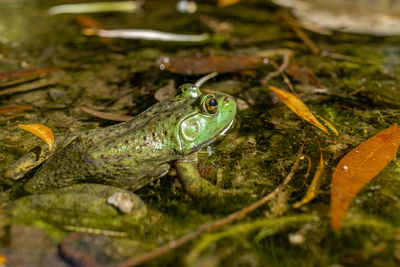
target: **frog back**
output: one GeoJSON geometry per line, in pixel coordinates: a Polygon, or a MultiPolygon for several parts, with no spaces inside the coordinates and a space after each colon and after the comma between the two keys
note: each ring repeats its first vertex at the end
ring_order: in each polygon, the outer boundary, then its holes
{"type": "Polygon", "coordinates": [[[108,184],[131,190],[135,190],[166,174],[170,168],[168,163],[183,157],[177,135],[177,129],[180,118],[186,116],[189,110],[181,107],[186,105],[187,99],[172,99],[158,103],[129,121],[119,124],[100,129],[95,129],[84,133],[76,137],[67,145],[58,151],[46,162],[42,165],[31,180],[27,182],[25,189],[29,192],[45,192],[52,188],[59,188],[80,182],[88,182],[108,184]]]}

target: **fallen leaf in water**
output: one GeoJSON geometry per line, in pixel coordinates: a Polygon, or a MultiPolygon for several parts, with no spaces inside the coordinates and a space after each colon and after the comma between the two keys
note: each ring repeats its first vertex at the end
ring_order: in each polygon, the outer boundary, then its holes
{"type": "Polygon", "coordinates": [[[61,70],[57,69],[50,68],[48,69],[43,69],[27,70],[11,72],[4,73],[0,73],[0,81],[13,79],[21,77],[44,74],[60,71],[61,70]]]}
{"type": "Polygon", "coordinates": [[[292,94],[288,92],[273,86],[269,86],[269,87],[281,100],[286,105],[295,113],[300,117],[305,120],[309,122],[319,128],[327,134],[329,135],[329,133],[327,129],[319,122],[311,112],[309,109],[299,98],[292,94]]]}
{"type": "Polygon", "coordinates": [[[33,108],[30,106],[1,106],[0,109],[0,114],[9,114],[18,113],[26,110],[30,110],[33,108]]]}
{"type": "Polygon", "coordinates": [[[243,70],[253,69],[258,67],[263,61],[263,57],[253,56],[218,56],[214,57],[196,57],[174,58],[169,58],[165,57],[161,58],[161,63],[160,68],[165,69],[170,72],[174,73],[191,75],[192,74],[207,74],[213,72],[224,73],[228,73],[237,72],[243,70]]]}
{"type": "Polygon", "coordinates": [[[339,134],[337,130],[332,123],[331,123],[326,119],[321,116],[316,114],[315,116],[319,119],[323,121],[328,127],[333,133],[334,131],[334,133],[337,137],[339,134]]]}
{"type": "Polygon", "coordinates": [[[311,85],[317,88],[325,88],[319,81],[317,77],[312,70],[298,63],[293,63],[284,71],[294,80],[302,83],[311,85]]]}
{"type": "Polygon", "coordinates": [[[170,80],[169,84],[166,85],[158,89],[155,93],[154,98],[158,101],[166,100],[166,99],[174,97],[176,94],[175,84],[174,80],[170,80]]]}
{"type": "Polygon", "coordinates": [[[306,192],[304,196],[301,200],[297,202],[292,205],[294,208],[298,208],[305,204],[306,204],[313,200],[316,196],[321,184],[323,175],[324,173],[324,161],[321,147],[318,141],[317,140],[318,147],[319,145],[320,155],[320,162],[311,183],[306,192]]]}
{"type": "Polygon", "coordinates": [[[400,142],[400,127],[397,125],[393,125],[367,140],[362,143],[343,157],[337,166],[332,176],[331,189],[331,221],[333,229],[337,230],[346,211],[352,200],[363,187],[384,169],[384,168],[393,158],[397,153],[400,142]]]}
{"type": "MultiPolygon", "coordinates": [[[[87,28],[95,30],[104,29],[104,27],[96,20],[92,17],[85,15],[78,15],[76,18],[77,21],[79,25],[83,28],[87,28]]],[[[101,37],[100,39],[103,43],[107,44],[111,43],[111,39],[109,38],[101,37]]]]}
{"type": "Polygon", "coordinates": [[[104,28],[98,21],[91,17],[86,15],[78,15],[76,18],[77,21],[80,26],[84,28],[100,29],[104,29],[104,28]]]}
{"type": "Polygon", "coordinates": [[[233,5],[238,3],[239,2],[241,1],[239,0],[218,0],[217,3],[218,7],[223,7],[233,5]]]}
{"type": "Polygon", "coordinates": [[[121,122],[122,121],[127,121],[133,118],[133,116],[126,115],[120,114],[111,113],[98,111],[87,108],[83,106],[78,105],[79,108],[83,111],[87,113],[96,117],[101,118],[106,120],[117,121],[121,122]]]}
{"type": "Polygon", "coordinates": [[[7,258],[5,254],[0,254],[0,266],[6,266],[7,262],[7,258]]]}
{"type": "Polygon", "coordinates": [[[43,125],[39,124],[17,124],[18,127],[33,134],[37,136],[47,143],[49,147],[49,150],[53,150],[52,149],[54,142],[54,137],[52,131],[47,127],[43,125]]]}

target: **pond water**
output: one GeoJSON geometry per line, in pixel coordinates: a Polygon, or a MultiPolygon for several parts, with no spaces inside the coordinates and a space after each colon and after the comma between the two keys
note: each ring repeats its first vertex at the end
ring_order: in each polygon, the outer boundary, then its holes
{"type": "MultiPolygon", "coordinates": [[[[89,208],[81,204],[91,201],[92,193],[61,191],[54,195],[25,195],[18,191],[9,198],[4,197],[0,211],[0,267],[5,258],[10,266],[70,266],[78,262],[85,266],[117,266],[123,261],[154,249],[191,231],[204,224],[220,219],[257,201],[276,189],[288,175],[295,163],[300,149],[304,146],[301,159],[289,184],[266,204],[233,222],[199,236],[190,242],[149,261],[149,265],[204,266],[398,266],[400,262],[400,162],[395,156],[383,171],[364,187],[352,201],[338,231],[332,230],[330,212],[330,184],[335,167],[344,155],[364,141],[399,121],[400,107],[400,37],[337,32],[316,27],[319,33],[302,28],[301,23],[287,10],[266,1],[244,1],[227,7],[218,7],[215,1],[197,1],[195,13],[181,13],[176,10],[177,1],[145,1],[139,9],[132,12],[107,12],[80,14],[49,14],[49,8],[66,2],[0,0],[0,168],[2,177],[7,168],[32,149],[46,146],[39,138],[19,128],[15,124],[43,124],[51,129],[57,143],[70,133],[106,127],[142,112],[159,101],[173,95],[181,84],[194,82],[215,70],[219,75],[205,82],[200,89],[230,94],[236,99],[238,111],[234,125],[226,134],[208,147],[200,151],[198,168],[201,175],[230,197],[196,199],[185,192],[175,170],[171,170],[166,176],[135,191],[147,207],[147,216],[127,215],[89,208]],[[330,122],[338,131],[337,137],[331,130],[329,135],[298,117],[268,87],[274,86],[291,92],[301,99],[313,113],[330,122]],[[154,30],[133,33],[148,38],[172,38],[174,41],[113,38],[105,37],[107,30],[136,29],[154,30]],[[314,200],[295,209],[292,205],[302,199],[316,173],[323,171],[314,200]]],[[[1,178],[0,189],[3,194],[24,184],[35,172],[35,168],[17,181],[1,178]]]]}

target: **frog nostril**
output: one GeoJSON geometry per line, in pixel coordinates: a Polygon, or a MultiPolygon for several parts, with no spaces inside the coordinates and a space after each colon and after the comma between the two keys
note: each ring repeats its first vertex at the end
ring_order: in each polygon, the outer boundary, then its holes
{"type": "Polygon", "coordinates": [[[228,100],[228,97],[226,95],[223,100],[225,102],[229,101],[228,100]]]}

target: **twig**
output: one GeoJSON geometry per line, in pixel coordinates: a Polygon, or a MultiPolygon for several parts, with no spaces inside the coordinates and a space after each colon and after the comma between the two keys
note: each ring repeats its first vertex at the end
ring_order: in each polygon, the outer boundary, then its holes
{"type": "Polygon", "coordinates": [[[282,53],[283,61],[282,63],[276,71],[271,72],[264,78],[261,81],[262,84],[265,85],[269,82],[268,81],[277,76],[278,76],[283,73],[285,69],[289,66],[290,60],[290,56],[292,56],[288,53],[282,53]]]}
{"type": "Polygon", "coordinates": [[[285,10],[281,10],[280,14],[286,22],[292,29],[295,33],[297,37],[301,39],[306,46],[310,49],[313,54],[317,55],[320,53],[320,49],[318,47],[308,36],[301,28],[298,22],[285,10]]]}
{"type": "Polygon", "coordinates": [[[13,87],[0,91],[0,97],[3,96],[14,95],[12,94],[22,93],[30,91],[53,85],[57,83],[57,79],[55,78],[50,78],[48,79],[43,79],[29,83],[20,85],[19,86],[13,87]]]}
{"type": "Polygon", "coordinates": [[[213,78],[217,76],[218,74],[218,72],[213,72],[209,74],[205,76],[204,76],[197,81],[196,80],[195,84],[197,87],[201,87],[204,83],[213,78]]]}
{"type": "Polygon", "coordinates": [[[75,232],[68,234],[62,241],[60,245],[60,250],[63,256],[67,259],[75,263],[79,263],[79,266],[86,267],[100,267],[96,261],[89,255],[86,252],[82,251],[75,250],[69,247],[69,244],[78,239],[82,234],[78,232],[75,232]]]}
{"type": "Polygon", "coordinates": [[[173,240],[166,244],[153,250],[140,255],[129,259],[119,264],[118,267],[127,267],[136,266],[144,263],[157,257],[165,254],[192,241],[203,233],[210,232],[221,227],[234,222],[242,219],[248,214],[265,204],[273,198],[284,189],[291,180],[294,174],[298,167],[304,148],[304,144],[302,144],[300,148],[296,159],[289,173],[281,184],[277,187],[270,193],[264,197],[250,205],[242,209],[216,221],[204,224],[199,227],[193,231],[186,234],[177,239],[173,240]]]}

